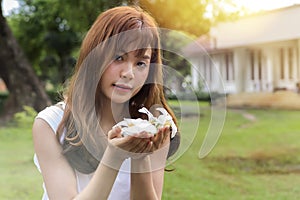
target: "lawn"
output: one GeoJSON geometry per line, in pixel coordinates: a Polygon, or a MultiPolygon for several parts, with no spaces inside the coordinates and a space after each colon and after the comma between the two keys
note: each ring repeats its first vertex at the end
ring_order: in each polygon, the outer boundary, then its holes
{"type": "Polygon", "coordinates": [[[33,163],[33,148],[30,125],[26,127],[16,128],[8,127],[10,128],[0,128],[0,172],[1,176],[0,183],[0,199],[7,200],[26,200],[41,199],[42,189],[42,180],[40,175],[33,163]]]}
{"type": "MultiPolygon", "coordinates": [[[[262,110],[227,110],[226,120],[219,140],[211,153],[203,159],[199,159],[198,154],[211,120],[211,113],[207,104],[200,104],[201,118],[198,126],[199,119],[194,116],[184,117],[180,120],[180,128],[184,145],[189,149],[185,151],[181,150],[183,154],[168,167],[176,169],[171,172],[166,172],[165,179],[163,199],[228,200],[280,200],[285,199],[290,200],[299,199],[300,189],[300,176],[297,175],[300,171],[300,111],[262,110]],[[196,138],[193,136],[196,130],[196,138]]],[[[24,200],[41,199],[42,191],[42,179],[32,162],[33,152],[31,133],[31,123],[23,123],[20,127],[12,126],[0,128],[0,199],[20,199],[24,200]]],[[[184,102],[182,112],[193,112],[198,106],[189,102],[184,102]]],[[[179,105],[175,102],[169,103],[174,107],[179,105]]]]}
{"type": "MultiPolygon", "coordinates": [[[[198,159],[198,153],[207,130],[207,126],[210,121],[210,116],[209,111],[204,109],[201,117],[197,135],[189,149],[171,166],[176,170],[166,174],[163,199],[228,200],[265,200],[269,199],[276,200],[280,200],[284,199],[288,200],[299,199],[300,193],[300,176],[297,175],[300,173],[300,111],[262,110],[227,110],[227,114],[226,119],[222,133],[217,144],[211,153],[203,159],[198,159]]],[[[193,131],[198,120],[194,118],[188,118],[183,120],[181,130],[183,135],[193,131]]]]}

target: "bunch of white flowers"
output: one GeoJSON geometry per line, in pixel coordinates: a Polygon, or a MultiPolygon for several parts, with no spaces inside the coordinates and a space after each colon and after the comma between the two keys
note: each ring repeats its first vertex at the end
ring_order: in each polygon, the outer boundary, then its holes
{"type": "Polygon", "coordinates": [[[136,119],[124,118],[124,120],[116,124],[114,127],[118,127],[117,126],[121,127],[121,134],[124,135],[131,135],[142,132],[143,131],[153,134],[153,135],[157,133],[159,128],[161,128],[165,126],[170,126],[171,128],[171,139],[175,136],[177,132],[177,128],[170,114],[163,108],[157,108],[156,110],[160,111],[162,113],[159,117],[154,117],[150,111],[146,108],[144,107],[138,110],[139,112],[147,114],[149,120],[145,120],[140,118],[136,119]]]}

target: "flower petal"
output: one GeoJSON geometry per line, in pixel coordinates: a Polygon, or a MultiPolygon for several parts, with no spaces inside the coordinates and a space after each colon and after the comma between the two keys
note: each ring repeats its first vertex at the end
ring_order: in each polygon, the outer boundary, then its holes
{"type": "Polygon", "coordinates": [[[172,129],[171,138],[174,138],[178,130],[176,125],[175,124],[173,120],[172,119],[172,124],[171,125],[172,129]]]}
{"type": "Polygon", "coordinates": [[[155,117],[153,115],[147,108],[143,107],[137,111],[139,111],[139,112],[147,114],[148,118],[149,121],[153,119],[155,117]]]}
{"type": "Polygon", "coordinates": [[[156,110],[160,111],[163,115],[168,116],[169,114],[166,109],[162,108],[156,108],[156,110]]]}
{"type": "Polygon", "coordinates": [[[150,111],[146,108],[144,107],[138,110],[139,112],[147,114],[148,118],[148,120],[146,120],[139,118],[136,119],[124,118],[124,120],[116,124],[114,127],[119,126],[121,127],[122,131],[121,133],[124,135],[132,135],[140,133],[144,131],[149,132],[147,133],[155,134],[157,133],[159,128],[166,126],[168,126],[172,127],[171,139],[175,136],[177,132],[177,128],[173,120],[172,121],[172,116],[163,108],[158,108],[156,109],[162,113],[158,118],[154,117],[150,111]]]}
{"type": "Polygon", "coordinates": [[[138,126],[124,127],[122,130],[122,134],[125,135],[132,135],[140,133],[144,131],[152,134],[156,134],[157,132],[157,131],[156,127],[149,123],[150,124],[144,124],[144,126],[138,126]]]}

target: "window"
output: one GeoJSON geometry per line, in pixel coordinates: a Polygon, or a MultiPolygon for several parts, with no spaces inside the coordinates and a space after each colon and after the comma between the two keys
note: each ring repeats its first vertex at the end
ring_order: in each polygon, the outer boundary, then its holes
{"type": "Polygon", "coordinates": [[[251,75],[251,80],[255,80],[255,71],[254,56],[254,51],[250,51],[250,60],[251,70],[250,77],[251,75]]]}
{"type": "Polygon", "coordinates": [[[288,63],[289,79],[293,80],[291,79],[295,78],[293,76],[294,71],[293,66],[294,57],[293,52],[293,48],[289,48],[288,51],[288,63]]]}
{"type": "Polygon", "coordinates": [[[262,53],[260,49],[257,53],[257,57],[258,67],[258,79],[261,80],[262,80],[262,53]]]}
{"type": "Polygon", "coordinates": [[[294,50],[296,50],[292,47],[287,47],[289,48],[280,48],[279,50],[280,68],[280,79],[290,79],[290,80],[294,79],[294,75],[295,69],[294,70],[295,60],[295,55],[296,57],[294,50]]]}
{"type": "Polygon", "coordinates": [[[279,57],[280,61],[280,78],[283,79],[284,79],[285,75],[284,70],[284,63],[285,65],[284,60],[284,56],[285,58],[284,53],[284,49],[282,48],[280,48],[280,53],[279,51],[280,55],[279,57]]]}
{"type": "Polygon", "coordinates": [[[231,52],[229,52],[225,54],[225,72],[226,76],[225,76],[227,81],[231,81],[234,80],[234,70],[233,57],[233,53],[231,52]]]}

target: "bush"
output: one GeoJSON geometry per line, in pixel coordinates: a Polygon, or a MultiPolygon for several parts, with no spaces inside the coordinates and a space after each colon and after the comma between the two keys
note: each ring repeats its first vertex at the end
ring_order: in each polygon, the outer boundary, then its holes
{"type": "Polygon", "coordinates": [[[22,111],[15,114],[14,115],[13,119],[13,123],[17,125],[19,127],[27,127],[32,126],[35,116],[36,118],[37,113],[32,107],[28,106],[24,106],[22,111]]]}
{"type": "Polygon", "coordinates": [[[194,100],[208,102],[214,101],[221,97],[225,97],[223,96],[225,95],[217,92],[213,92],[209,93],[210,92],[196,91],[195,93],[186,91],[188,92],[181,92],[177,94],[176,94],[169,92],[166,93],[166,98],[169,100],[194,100]]]}
{"type": "Polygon", "coordinates": [[[9,93],[7,92],[1,92],[0,95],[0,113],[2,113],[3,109],[4,103],[8,97],[9,93]]]}
{"type": "Polygon", "coordinates": [[[51,91],[46,91],[48,96],[49,96],[50,99],[52,103],[56,103],[62,100],[62,96],[61,92],[59,92],[56,90],[49,90],[51,91]]]}

